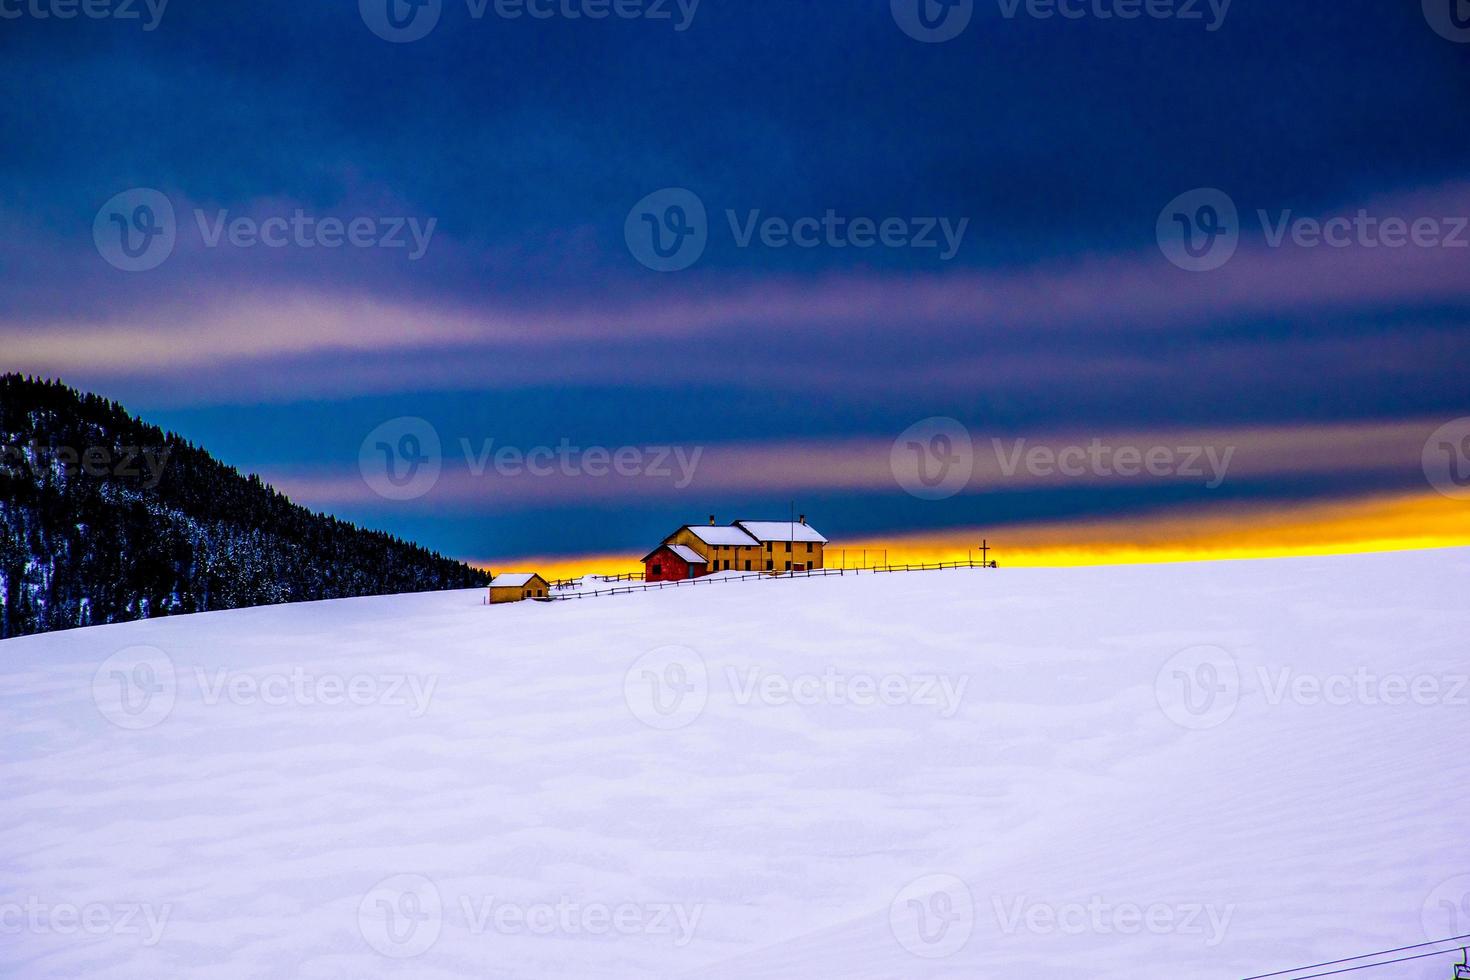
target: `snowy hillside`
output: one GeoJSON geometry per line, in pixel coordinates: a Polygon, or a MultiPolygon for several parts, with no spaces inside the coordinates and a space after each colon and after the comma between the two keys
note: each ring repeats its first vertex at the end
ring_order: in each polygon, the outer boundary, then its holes
{"type": "MultiPolygon", "coordinates": [[[[552,604],[481,605],[481,591],[346,600],[185,616],[13,639],[0,643],[0,975],[20,977],[616,977],[651,975],[745,977],[1241,978],[1470,932],[1470,550],[1339,558],[1064,570],[973,570],[721,585],[552,604]]],[[[1448,979],[1454,957],[1441,955],[1350,975],[1367,980],[1448,979]]]]}

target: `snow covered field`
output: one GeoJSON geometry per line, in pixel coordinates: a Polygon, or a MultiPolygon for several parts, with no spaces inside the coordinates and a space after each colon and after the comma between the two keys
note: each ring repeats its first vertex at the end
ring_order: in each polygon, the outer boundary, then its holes
{"type": "MultiPolygon", "coordinates": [[[[1470,932],[1470,550],[1338,558],[1057,570],[974,570],[729,584],[560,603],[484,607],[480,591],[327,602],[191,616],[15,639],[0,644],[0,975],[8,977],[568,977],[670,975],[741,977],[1241,978],[1470,932]]],[[[1454,957],[1443,955],[1349,975],[1365,980],[1448,979],[1454,957]]]]}

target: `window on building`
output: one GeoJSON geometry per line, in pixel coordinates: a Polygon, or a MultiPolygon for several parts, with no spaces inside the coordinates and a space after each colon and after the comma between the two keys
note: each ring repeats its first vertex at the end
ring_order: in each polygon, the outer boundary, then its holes
{"type": "Polygon", "coordinates": [[[785,542],[785,550],[788,554],[792,551],[792,543],[788,541],[789,542],[785,542]]]}
{"type": "Polygon", "coordinates": [[[765,570],[773,570],[773,564],[772,560],[768,559],[765,563],[765,570]]]}
{"type": "Polygon", "coordinates": [[[810,555],[813,551],[813,544],[809,541],[806,545],[806,552],[810,555]]]}
{"type": "Polygon", "coordinates": [[[523,598],[530,598],[532,595],[532,591],[528,589],[524,591],[523,598]]]}
{"type": "Polygon", "coordinates": [[[657,563],[651,565],[651,571],[653,575],[660,575],[662,571],[661,565],[657,563]]]}
{"type": "Polygon", "coordinates": [[[752,564],[750,560],[746,560],[744,563],[744,571],[752,571],[752,564]]]}
{"type": "Polygon", "coordinates": [[[785,570],[789,571],[791,568],[791,563],[788,559],[785,563],[785,570]]]}

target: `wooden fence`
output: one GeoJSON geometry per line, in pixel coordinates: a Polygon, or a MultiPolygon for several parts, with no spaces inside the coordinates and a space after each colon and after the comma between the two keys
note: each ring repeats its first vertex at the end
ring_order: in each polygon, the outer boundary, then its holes
{"type": "MultiPolygon", "coordinates": [[[[774,572],[753,572],[736,575],[723,575],[614,587],[538,598],[534,601],[553,602],[604,596],[623,595],[639,592],[763,579],[769,580],[907,572],[970,568],[999,568],[996,561],[971,561],[873,566],[866,568],[828,568],[774,572]]],[[[616,580],[627,580],[639,577],[634,573],[628,576],[618,576],[616,580]]],[[[573,584],[578,580],[561,580],[573,584]]],[[[553,583],[554,590],[560,583],[553,583]]],[[[563,592],[570,585],[562,586],[563,592]]]]}

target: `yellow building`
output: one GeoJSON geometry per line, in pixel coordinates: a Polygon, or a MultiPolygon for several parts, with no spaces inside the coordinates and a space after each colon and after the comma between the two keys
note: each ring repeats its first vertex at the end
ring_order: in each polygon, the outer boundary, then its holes
{"type": "Polygon", "coordinates": [[[550,588],[549,583],[537,573],[503,573],[492,578],[489,587],[489,600],[491,604],[499,604],[549,596],[550,588]]]}
{"type": "Polygon", "coordinates": [[[727,571],[756,571],[762,568],[760,543],[738,527],[714,525],[713,515],[709,526],[686,525],[666,538],[663,543],[672,546],[683,546],[695,552],[708,563],[707,573],[727,571]]]}
{"type": "Polygon", "coordinates": [[[797,521],[738,521],[734,524],[758,543],[762,570],[776,572],[824,568],[824,547],[828,539],[806,523],[806,518],[803,514],[797,521]]]}
{"type": "Polygon", "coordinates": [[[823,547],[829,540],[807,524],[804,514],[798,521],[738,521],[730,525],[716,525],[712,514],[708,525],[686,525],[664,539],[664,545],[685,547],[698,554],[708,565],[707,570],[699,574],[729,571],[762,571],[777,572],[824,567],[823,547]]]}

